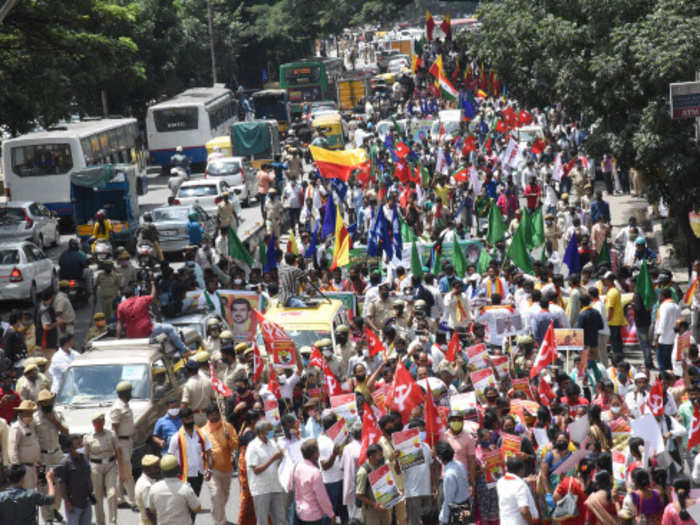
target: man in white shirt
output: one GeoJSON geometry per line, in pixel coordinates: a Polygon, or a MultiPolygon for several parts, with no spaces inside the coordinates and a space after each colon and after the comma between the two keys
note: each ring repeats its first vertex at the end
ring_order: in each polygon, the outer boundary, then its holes
{"type": "Polygon", "coordinates": [[[323,433],[317,437],[319,452],[319,463],[325,488],[331,502],[335,514],[341,518],[341,523],[346,523],[348,519],[346,507],[342,504],[343,496],[343,473],[341,469],[341,452],[340,448],[327,433],[330,428],[337,422],[337,415],[331,412],[324,415],[322,419],[323,433]]]}
{"type": "Polygon", "coordinates": [[[356,505],[355,488],[355,482],[361,448],[362,426],[361,422],[358,418],[352,425],[350,429],[350,433],[353,439],[343,449],[341,460],[340,462],[343,475],[343,495],[342,502],[347,507],[348,517],[349,520],[362,520],[362,509],[356,505]]]}
{"type": "Polygon", "coordinates": [[[274,524],[288,525],[288,511],[287,498],[279,481],[278,474],[278,467],[284,453],[273,440],[274,432],[271,422],[265,420],[259,420],[255,426],[256,438],[249,444],[246,450],[246,458],[248,481],[253,501],[257,525],[267,525],[270,518],[274,524]]]}
{"type": "Polygon", "coordinates": [[[463,285],[462,280],[457,280],[453,283],[451,291],[445,295],[444,300],[445,313],[447,314],[447,323],[449,330],[466,331],[468,325],[473,319],[470,307],[470,302],[462,291],[463,285]]]}
{"type": "Polygon", "coordinates": [[[59,341],[60,347],[52,357],[49,371],[53,379],[52,387],[51,389],[53,393],[57,393],[62,383],[63,377],[69,365],[75,358],[79,356],[79,353],[72,349],[74,345],[74,336],[71,334],[64,334],[59,341]]]}
{"type": "Polygon", "coordinates": [[[521,477],[524,471],[522,459],[513,456],[507,460],[507,467],[508,473],[497,481],[497,489],[499,504],[499,515],[501,525],[529,525],[540,517],[532,494],[527,484],[521,477]]]}
{"type": "Polygon", "coordinates": [[[638,372],[634,377],[635,388],[627,392],[625,396],[625,403],[629,411],[630,418],[636,418],[641,417],[643,407],[646,403],[649,392],[649,381],[647,375],[642,372],[638,372]]]}
{"type": "Polygon", "coordinates": [[[199,310],[206,310],[214,312],[219,318],[224,318],[225,302],[221,297],[217,291],[218,281],[215,277],[210,277],[206,283],[206,287],[198,297],[197,306],[199,310]]]}
{"type": "Polygon", "coordinates": [[[213,462],[211,443],[205,433],[195,426],[194,413],[190,407],[183,407],[179,414],[182,424],[179,430],[171,436],[167,452],[178,459],[183,480],[187,480],[198,497],[204,480],[208,481],[211,475],[210,469],[213,462]]]}
{"type": "Polygon", "coordinates": [[[660,304],[658,308],[654,330],[657,359],[659,370],[672,370],[672,365],[671,356],[675,335],[674,328],[680,315],[680,309],[673,299],[670,288],[662,288],[659,293],[659,298],[660,304]]]}
{"type": "Polygon", "coordinates": [[[404,471],[406,507],[407,511],[408,525],[421,525],[424,510],[430,508],[433,504],[433,488],[436,484],[438,473],[432,466],[434,461],[432,455],[430,447],[422,441],[425,435],[425,422],[421,419],[414,419],[408,424],[409,429],[416,428],[420,430],[420,446],[422,451],[423,459],[422,463],[411,467],[404,471]]]}

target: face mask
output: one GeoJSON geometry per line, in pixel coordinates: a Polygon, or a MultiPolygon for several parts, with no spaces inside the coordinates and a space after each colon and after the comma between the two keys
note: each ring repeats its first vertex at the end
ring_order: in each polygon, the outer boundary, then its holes
{"type": "Polygon", "coordinates": [[[361,383],[365,381],[366,380],[366,376],[364,375],[359,375],[355,376],[356,380],[361,383]]]}
{"type": "Polygon", "coordinates": [[[168,415],[169,415],[172,417],[177,417],[179,414],[179,409],[177,408],[171,408],[167,410],[168,415]]]}
{"type": "Polygon", "coordinates": [[[234,284],[239,285],[241,285],[243,283],[242,279],[234,279],[234,284]]]}
{"type": "Polygon", "coordinates": [[[269,430],[266,434],[266,438],[268,441],[273,439],[274,435],[274,430],[269,430]]]}
{"type": "Polygon", "coordinates": [[[424,442],[426,438],[426,431],[420,431],[419,436],[420,442],[424,442]]]}
{"type": "Polygon", "coordinates": [[[611,406],[610,409],[612,413],[617,415],[618,414],[621,412],[621,406],[611,406]]]}
{"type": "Polygon", "coordinates": [[[388,298],[389,294],[388,292],[383,292],[379,294],[381,295],[379,296],[383,299],[381,300],[386,300],[388,298]]]}
{"type": "Polygon", "coordinates": [[[193,429],[194,425],[194,421],[190,421],[192,422],[183,422],[183,427],[184,425],[185,429],[189,430],[193,429]]]}
{"type": "Polygon", "coordinates": [[[566,442],[558,442],[555,444],[555,448],[558,450],[562,451],[567,450],[568,446],[568,443],[566,442]]]}
{"type": "Polygon", "coordinates": [[[463,427],[463,422],[461,421],[451,421],[450,423],[449,421],[449,426],[454,433],[460,433],[463,427]]]}
{"type": "Polygon", "coordinates": [[[305,368],[309,367],[310,361],[309,359],[303,358],[302,357],[302,361],[304,368],[305,368]]]}
{"type": "Polygon", "coordinates": [[[324,350],[323,352],[323,356],[327,358],[331,356],[333,352],[330,350],[324,350]]]}
{"type": "Polygon", "coordinates": [[[245,387],[237,387],[236,390],[239,394],[242,394],[246,392],[247,388],[245,387]]]}

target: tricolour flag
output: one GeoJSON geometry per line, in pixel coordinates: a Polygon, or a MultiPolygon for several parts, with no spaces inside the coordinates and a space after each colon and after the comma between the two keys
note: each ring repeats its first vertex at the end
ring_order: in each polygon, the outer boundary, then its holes
{"type": "Polygon", "coordinates": [[[369,163],[366,152],[363,148],[358,149],[335,151],[322,148],[315,146],[309,146],[309,149],[318,169],[320,174],[325,178],[329,179],[336,178],[341,179],[344,183],[348,180],[353,171],[357,169],[368,169],[369,163]]]}

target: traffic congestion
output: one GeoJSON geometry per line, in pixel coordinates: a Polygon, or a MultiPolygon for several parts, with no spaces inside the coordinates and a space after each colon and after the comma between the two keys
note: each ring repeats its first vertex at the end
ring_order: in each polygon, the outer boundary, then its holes
{"type": "Polygon", "coordinates": [[[648,191],[642,176],[610,153],[598,157],[587,148],[592,125],[560,103],[545,107],[524,106],[488,63],[456,46],[456,34],[479,31],[479,19],[427,15],[419,24],[347,29],[341,36],[318,40],[315,53],[281,65],[274,78],[253,89],[221,83],[190,89],[144,108],[143,118],[110,117],[67,121],[1,141],[5,199],[0,205],[0,458],[0,523],[346,525],[690,524],[700,520],[700,404],[700,316],[700,260],[684,285],[657,232],[667,215],[663,205],[648,214],[633,200],[648,191]]]}

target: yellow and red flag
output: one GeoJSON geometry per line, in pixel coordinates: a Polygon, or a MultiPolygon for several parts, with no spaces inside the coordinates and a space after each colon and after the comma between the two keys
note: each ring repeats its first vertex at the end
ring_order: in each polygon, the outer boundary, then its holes
{"type": "Polygon", "coordinates": [[[337,178],[346,183],[352,172],[357,169],[369,169],[369,162],[365,149],[357,149],[337,151],[330,150],[315,146],[309,146],[309,149],[319,171],[322,176],[328,179],[337,178]]]}
{"type": "Polygon", "coordinates": [[[431,14],[429,10],[426,10],[426,19],[425,23],[426,31],[426,37],[428,41],[432,41],[433,37],[433,30],[435,26],[435,23],[431,14]]]}
{"type": "Polygon", "coordinates": [[[686,306],[690,306],[692,303],[694,295],[697,289],[698,281],[697,277],[690,285],[684,297],[683,301],[686,306]]]}
{"type": "Polygon", "coordinates": [[[345,225],[340,212],[340,208],[336,207],[335,239],[333,260],[330,269],[333,270],[336,268],[349,264],[349,251],[351,243],[350,236],[345,225]]]}

